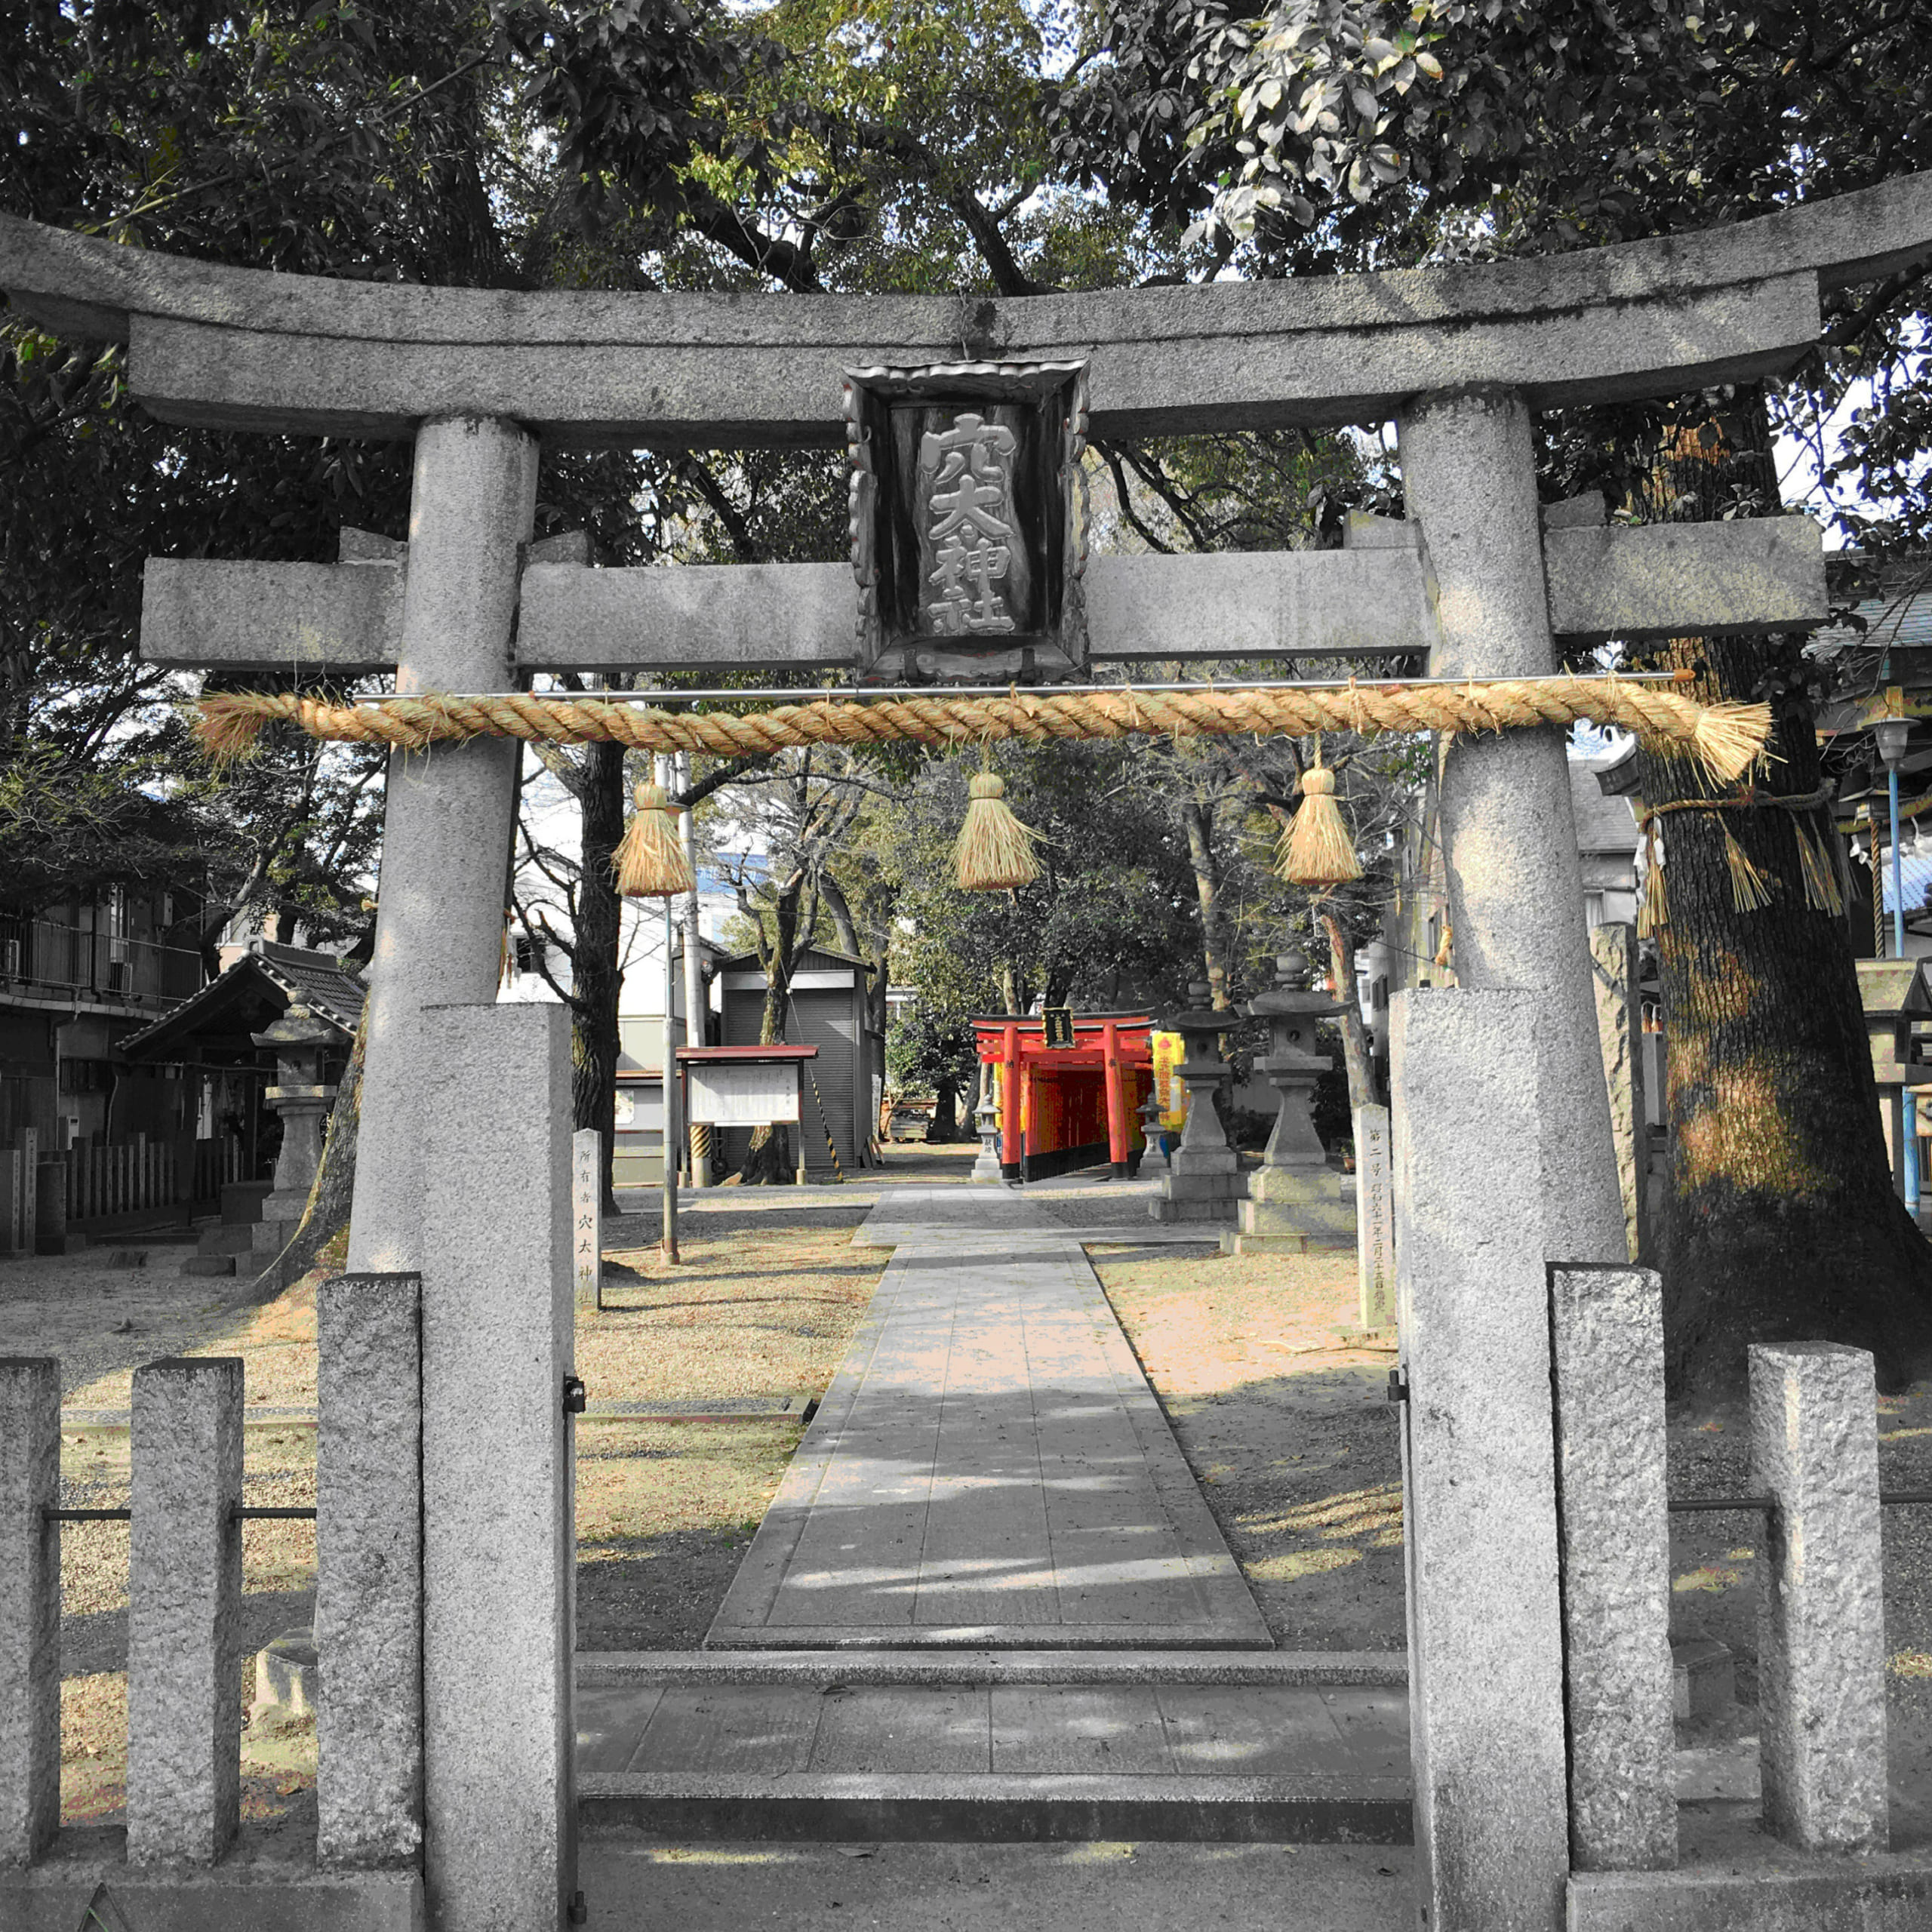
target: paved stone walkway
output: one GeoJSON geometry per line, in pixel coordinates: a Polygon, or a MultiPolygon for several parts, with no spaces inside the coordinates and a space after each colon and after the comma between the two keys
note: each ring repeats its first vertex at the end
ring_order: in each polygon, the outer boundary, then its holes
{"type": "Polygon", "coordinates": [[[1075,1237],[1023,1198],[1004,1189],[904,1186],[884,1193],[854,1240],[895,1248],[872,1306],[708,1634],[706,1647],[947,1645],[1266,1647],[1268,1631],[1075,1237]]]}

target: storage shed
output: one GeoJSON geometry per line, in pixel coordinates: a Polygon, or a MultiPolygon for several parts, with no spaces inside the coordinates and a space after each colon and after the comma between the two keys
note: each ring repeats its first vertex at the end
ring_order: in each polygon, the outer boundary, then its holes
{"type": "MultiPolygon", "coordinates": [[[[874,969],[868,962],[832,949],[814,946],[801,954],[792,977],[782,1037],[785,1044],[817,1046],[819,1055],[809,1066],[794,1152],[814,1183],[832,1182],[878,1161],[874,1149],[884,1090],[884,1039],[869,1020],[867,980],[874,969]]],[[[728,958],[720,965],[721,1045],[758,1045],[768,980],[755,952],[728,958]]],[[[725,1161],[734,1171],[741,1166],[749,1149],[751,1130],[736,1128],[721,1133],[725,1161]]]]}

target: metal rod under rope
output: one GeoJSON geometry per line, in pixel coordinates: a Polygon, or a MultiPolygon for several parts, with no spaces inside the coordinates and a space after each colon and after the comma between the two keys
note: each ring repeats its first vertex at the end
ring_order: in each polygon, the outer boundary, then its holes
{"type": "MultiPolygon", "coordinates": [[[[1520,678],[1439,678],[1195,681],[1038,685],[814,686],[791,688],[614,691],[579,694],[558,691],[436,693],[439,700],[473,703],[528,697],[592,698],[601,703],[648,705],[718,702],[803,703],[834,700],[841,703],[1017,696],[1044,698],[1091,695],[1204,694],[1221,691],[1360,691],[1365,694],[1423,688],[1476,691],[1523,681],[1520,678]]],[[[1681,685],[1694,681],[1697,672],[1686,669],[1654,672],[1592,674],[1591,681],[1606,676],[1626,685],[1681,685]]],[[[344,701],[352,705],[379,706],[417,701],[423,693],[392,693],[352,696],[344,701]]]]}

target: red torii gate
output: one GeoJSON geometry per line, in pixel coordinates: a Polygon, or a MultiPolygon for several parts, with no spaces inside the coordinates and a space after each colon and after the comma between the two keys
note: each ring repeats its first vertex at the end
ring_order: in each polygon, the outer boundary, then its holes
{"type": "Polygon", "coordinates": [[[1137,1112],[1153,1081],[1152,1016],[1143,1011],[1073,1017],[1073,1044],[1049,1046],[1045,1020],[1005,1015],[979,1017],[973,1021],[980,1060],[1000,1069],[1001,1174],[1008,1181],[1038,1180],[1108,1159],[1115,1177],[1128,1176],[1140,1139],[1137,1112]]]}

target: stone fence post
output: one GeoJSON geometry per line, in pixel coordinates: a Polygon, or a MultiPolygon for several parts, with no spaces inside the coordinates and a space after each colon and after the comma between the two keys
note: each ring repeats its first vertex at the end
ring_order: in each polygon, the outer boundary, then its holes
{"type": "Polygon", "coordinates": [[[1838,1344],[1754,1345],[1748,1349],[1753,1487],[1771,1499],[1759,1607],[1760,1737],[1764,1823],[1792,1844],[1810,1849],[1884,1850],[1888,1844],[1885,1660],[1874,1364],[1869,1352],[1838,1344]]]}
{"type": "Polygon", "coordinates": [[[1392,1136],[1398,1330],[1405,1389],[1403,1451],[1416,1868],[1420,1923],[1438,1932],[1557,1932],[1570,1863],[1556,1499],[1539,1063],[1541,995],[1518,992],[1441,989],[1399,993],[1391,1003],[1392,1136]]]}
{"type": "Polygon", "coordinates": [[[230,1358],[166,1358],[138,1368],[134,1374],[131,1420],[132,1509],[129,1580],[127,1849],[129,1864],[170,1862],[212,1865],[232,1840],[239,1819],[241,1550],[237,1511],[242,1501],[243,1361],[230,1358]]]}
{"type": "Polygon", "coordinates": [[[0,1358],[0,1866],[29,1864],[53,1841],[60,1817],[60,1629],[59,1525],[46,1514],[57,1504],[60,1445],[58,1363],[51,1358],[0,1358]]]}
{"type": "Polygon", "coordinates": [[[420,1281],[415,1275],[345,1275],[323,1283],[318,1291],[316,1645],[322,1687],[318,1711],[318,1862],[325,1866],[348,1868],[413,1863],[423,1849],[423,1756],[420,1281]]]}
{"type": "Polygon", "coordinates": [[[1670,1586],[1661,1284],[1654,1271],[1632,1267],[1556,1264],[1549,1271],[1570,1763],[1570,1828],[1573,1864],[1582,1870],[1667,1869],[1676,1865],[1678,1844],[1673,1757],[1672,1661],[1668,1637],[1670,1586]]]}
{"type": "Polygon", "coordinates": [[[422,1272],[425,1884],[431,1923],[445,1932],[525,1932],[561,1923],[575,1885],[573,1684],[574,1554],[573,1438],[565,1386],[574,1368],[568,1018],[561,1005],[431,1007],[422,1016],[425,1049],[439,1084],[423,1121],[422,1272]]]}

